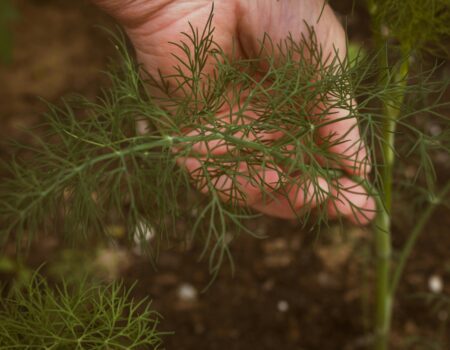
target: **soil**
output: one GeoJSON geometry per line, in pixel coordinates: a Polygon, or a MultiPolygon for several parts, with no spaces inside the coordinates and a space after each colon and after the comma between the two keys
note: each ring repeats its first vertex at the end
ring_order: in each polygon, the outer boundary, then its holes
{"type": "MultiPolygon", "coordinates": [[[[162,251],[156,270],[149,259],[134,251],[123,248],[106,247],[95,256],[112,278],[123,277],[130,284],[137,281],[133,294],[136,298],[147,297],[153,300],[153,306],[163,317],[160,329],[176,333],[165,337],[165,349],[190,350],[278,349],[339,350],[367,349],[370,342],[369,332],[373,270],[370,248],[372,237],[368,229],[346,226],[342,229],[332,226],[317,232],[299,228],[294,222],[265,218],[253,223],[255,229],[269,238],[260,240],[245,236],[237,238],[231,245],[236,272],[232,274],[226,263],[210,288],[202,292],[211,280],[206,260],[198,260],[202,247],[197,244],[182,249],[177,247],[162,251]]],[[[0,66],[0,137],[28,141],[29,135],[22,130],[39,124],[46,107],[41,98],[57,104],[65,94],[76,92],[94,98],[109,82],[101,72],[114,54],[114,48],[98,26],[114,28],[114,22],[86,1],[44,0],[17,0],[20,17],[13,25],[15,43],[12,65],[0,66]]],[[[406,269],[395,304],[392,340],[392,349],[450,349],[450,306],[430,301],[430,284],[442,282],[442,290],[439,295],[450,295],[450,214],[441,208],[434,215],[421,238],[406,269]]],[[[28,263],[30,267],[38,266],[42,261],[56,259],[63,248],[54,238],[48,238],[32,250],[28,263]]],[[[412,228],[407,213],[409,203],[400,199],[395,207],[399,214],[395,223],[394,244],[400,248],[412,228]]],[[[365,40],[369,34],[364,13],[360,11],[348,23],[349,35],[356,40],[365,40]]],[[[344,15],[353,11],[348,1],[335,0],[333,5],[344,15]]],[[[439,166],[441,177],[446,178],[450,173],[447,160],[439,166]]],[[[0,157],[7,158],[12,150],[3,144],[0,148],[0,157]]]]}

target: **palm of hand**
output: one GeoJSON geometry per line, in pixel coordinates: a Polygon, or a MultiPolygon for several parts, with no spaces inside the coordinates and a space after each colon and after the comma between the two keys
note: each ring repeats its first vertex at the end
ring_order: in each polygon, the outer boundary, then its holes
{"type": "MultiPolygon", "coordinates": [[[[299,39],[306,30],[306,25],[300,24],[306,22],[314,24],[318,40],[325,52],[332,53],[336,47],[342,55],[345,51],[344,36],[342,29],[331,11],[327,6],[322,14],[322,3],[313,0],[302,2],[295,1],[277,2],[266,0],[260,1],[215,1],[213,24],[214,28],[214,40],[223,51],[231,56],[232,49],[235,58],[248,58],[257,54],[262,37],[266,31],[275,43],[290,34],[299,39]]],[[[94,0],[111,12],[124,26],[136,49],[138,60],[152,76],[158,76],[158,70],[165,76],[174,73],[174,69],[179,63],[174,56],[182,56],[170,42],[180,42],[186,39],[181,33],[189,31],[189,23],[200,30],[205,27],[211,11],[211,2],[206,0],[183,1],[171,0],[136,0],[123,5],[117,0],[94,0]]],[[[282,193],[273,192],[269,199],[262,195],[261,186],[265,187],[264,192],[272,191],[275,183],[279,183],[281,170],[275,166],[261,169],[259,174],[252,173],[253,178],[264,179],[263,183],[257,186],[248,180],[248,167],[244,164],[238,164],[243,174],[236,178],[243,196],[242,202],[254,209],[270,215],[285,218],[294,218],[304,205],[315,206],[323,202],[327,205],[330,216],[344,215],[354,222],[365,223],[373,219],[375,206],[373,199],[368,196],[362,187],[346,177],[338,179],[335,187],[320,177],[314,180],[315,186],[320,186],[322,194],[327,192],[330,196],[317,196],[314,192],[315,187],[300,181],[296,184],[291,182],[282,193]],[[361,212],[355,213],[352,207],[361,208],[361,212]]],[[[354,120],[345,119],[318,130],[325,137],[331,134],[347,135],[352,146],[341,144],[335,146],[329,151],[345,155],[346,161],[340,166],[350,175],[365,175],[370,167],[354,167],[355,162],[359,164],[366,158],[366,151],[359,141],[359,135],[354,120]]],[[[179,159],[179,164],[183,166],[200,182],[198,174],[201,163],[198,156],[179,159]]],[[[227,200],[226,189],[231,186],[232,180],[225,176],[220,176],[215,184],[221,191],[224,200],[227,200]]],[[[200,155],[207,157],[212,148],[199,145],[194,150],[200,155]]],[[[345,111],[336,111],[335,119],[345,115],[345,111]]],[[[206,73],[213,71],[213,65],[206,66],[206,73]]],[[[219,147],[216,152],[223,152],[223,148],[219,147]]],[[[259,135],[263,137],[275,137],[272,135],[259,135]]],[[[229,109],[224,114],[232,114],[229,109]]],[[[250,119],[259,117],[250,115],[250,119]]]]}

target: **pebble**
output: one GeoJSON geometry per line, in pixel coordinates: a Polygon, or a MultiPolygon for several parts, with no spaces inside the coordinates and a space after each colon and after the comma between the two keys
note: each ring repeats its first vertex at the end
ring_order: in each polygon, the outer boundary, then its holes
{"type": "Polygon", "coordinates": [[[190,302],[194,301],[197,299],[198,293],[197,289],[193,286],[191,284],[185,283],[179,286],[177,294],[179,299],[183,301],[190,302]]]}
{"type": "Polygon", "coordinates": [[[135,245],[133,249],[134,253],[138,255],[142,255],[145,251],[144,246],[149,243],[155,238],[156,234],[155,229],[146,222],[141,220],[136,226],[133,234],[133,238],[135,245]]]}
{"type": "Polygon", "coordinates": [[[443,290],[443,282],[441,277],[437,275],[433,275],[429,278],[428,282],[428,286],[430,291],[436,294],[438,294],[442,292],[443,290]]]}
{"type": "Polygon", "coordinates": [[[288,311],[289,310],[289,306],[288,302],[284,300],[280,300],[277,304],[277,307],[278,311],[284,313],[288,311]]]}

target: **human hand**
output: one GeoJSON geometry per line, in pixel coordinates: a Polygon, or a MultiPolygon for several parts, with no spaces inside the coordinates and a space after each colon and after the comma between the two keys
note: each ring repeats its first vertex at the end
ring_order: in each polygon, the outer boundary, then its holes
{"type": "MultiPolygon", "coordinates": [[[[343,216],[358,224],[365,224],[372,220],[375,215],[375,203],[362,186],[351,179],[352,176],[366,177],[370,170],[365,147],[360,138],[356,120],[352,118],[346,118],[348,111],[341,109],[333,109],[327,119],[337,121],[318,128],[319,139],[335,139],[344,140],[331,145],[329,151],[339,156],[340,160],[339,165],[347,175],[340,178],[333,183],[319,177],[308,183],[301,181],[301,174],[297,174],[299,182],[290,181],[282,193],[278,193],[274,186],[280,182],[280,170],[277,166],[260,168],[260,173],[251,175],[256,178],[265,180],[257,186],[248,181],[248,166],[244,163],[239,165],[243,175],[237,178],[243,197],[241,203],[265,214],[288,219],[295,218],[305,205],[312,207],[326,204],[330,217],[343,216]],[[263,196],[263,192],[272,192],[272,196],[263,196]],[[327,195],[317,195],[318,190],[327,195]]],[[[318,0],[287,0],[283,1],[267,0],[224,0],[214,2],[214,40],[225,53],[236,58],[254,58],[260,53],[260,46],[265,33],[275,42],[280,42],[290,35],[299,42],[303,35],[307,35],[308,26],[313,27],[324,57],[337,54],[344,60],[346,52],[345,32],[329,6],[318,0]]],[[[174,67],[179,64],[171,54],[175,49],[171,42],[183,41],[182,32],[189,32],[189,23],[198,28],[204,28],[210,15],[212,0],[92,0],[99,6],[115,17],[125,29],[135,47],[138,60],[151,76],[167,76],[174,73],[174,67]]],[[[179,163],[189,171],[194,179],[199,181],[200,157],[181,158],[179,163]]],[[[231,186],[232,180],[224,175],[214,184],[222,191],[231,186]]],[[[213,147],[206,147],[200,144],[193,148],[197,153],[206,157],[213,147]]],[[[262,139],[280,137],[270,133],[257,135],[262,139]]],[[[282,61],[282,55],[275,50],[270,53],[282,61]]],[[[204,69],[212,73],[214,68],[211,64],[204,69]]],[[[230,115],[230,107],[225,111],[219,115],[230,115]]],[[[216,147],[214,152],[224,152],[224,148],[216,147]]],[[[248,115],[250,119],[259,117],[256,115],[248,115]]],[[[223,200],[227,200],[227,196],[223,195],[223,200]]]]}

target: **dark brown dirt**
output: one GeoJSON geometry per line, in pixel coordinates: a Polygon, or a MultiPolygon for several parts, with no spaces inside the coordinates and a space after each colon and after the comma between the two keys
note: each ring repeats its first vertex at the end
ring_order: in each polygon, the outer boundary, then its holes
{"type": "MultiPolygon", "coordinates": [[[[332,227],[319,233],[299,230],[293,223],[265,218],[254,224],[255,230],[266,233],[269,238],[264,241],[242,236],[233,242],[232,249],[236,271],[233,277],[226,264],[210,289],[200,293],[210,280],[206,261],[197,262],[201,246],[190,247],[183,251],[174,248],[161,254],[156,272],[149,260],[134,253],[107,248],[106,261],[113,255],[126,262],[112,268],[115,276],[121,275],[129,282],[138,281],[133,295],[152,299],[154,308],[163,315],[162,329],[176,332],[165,340],[166,349],[189,350],[279,349],[338,350],[367,349],[370,341],[369,333],[373,261],[370,255],[371,235],[368,230],[348,227],[342,230],[332,227]]],[[[14,26],[15,39],[14,60],[11,66],[0,66],[0,137],[27,140],[28,135],[19,130],[37,124],[46,107],[38,97],[57,103],[67,93],[78,92],[94,98],[107,81],[100,71],[105,69],[109,58],[114,56],[114,51],[107,38],[97,25],[112,27],[113,22],[85,1],[43,0],[16,1],[21,16],[14,26]]],[[[420,240],[408,266],[396,302],[391,349],[450,349],[449,305],[437,307],[435,303],[429,303],[422,296],[430,293],[429,280],[436,275],[443,283],[442,295],[450,295],[450,215],[443,209],[436,212],[420,240]],[[415,339],[421,339],[421,343],[409,344],[415,339]]],[[[35,266],[58,255],[59,245],[47,242],[31,251],[30,265],[35,266]]],[[[367,19],[363,13],[347,23],[350,35],[360,41],[368,36],[367,19]]],[[[394,244],[399,248],[410,232],[410,217],[401,214],[395,224],[394,244]]],[[[336,8],[344,13],[352,11],[347,2],[335,0],[336,8]]],[[[408,203],[399,201],[396,209],[399,213],[407,213],[408,203]]],[[[0,157],[11,152],[8,147],[0,146],[0,157]]],[[[448,167],[443,167],[442,177],[448,177],[448,167]]]]}

